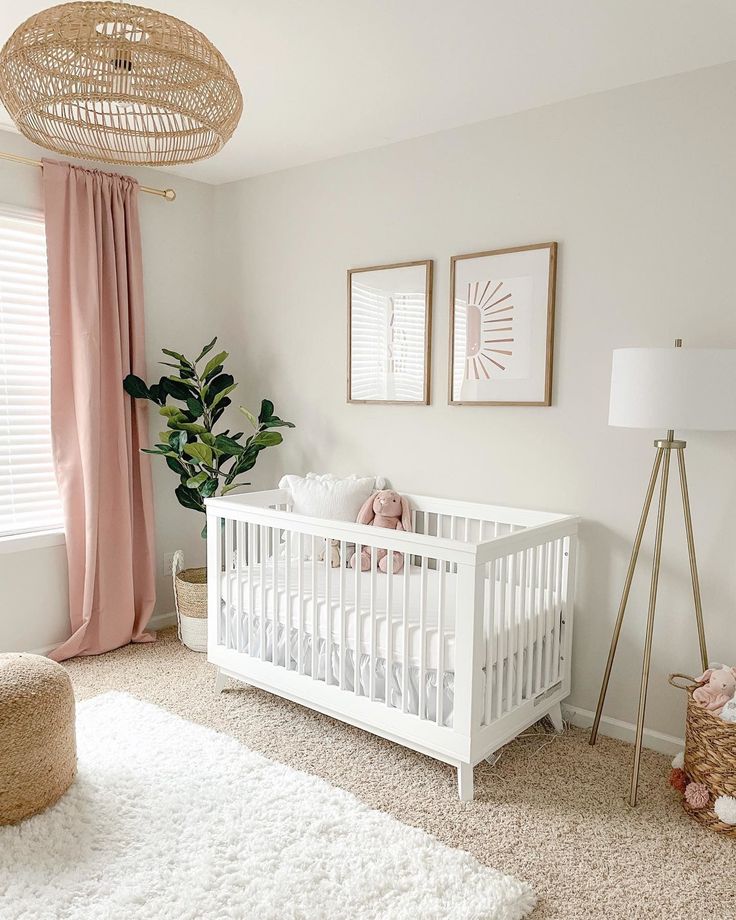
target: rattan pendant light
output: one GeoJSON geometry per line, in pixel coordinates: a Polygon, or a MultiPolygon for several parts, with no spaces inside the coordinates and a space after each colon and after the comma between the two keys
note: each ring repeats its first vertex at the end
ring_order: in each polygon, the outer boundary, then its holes
{"type": "Polygon", "coordinates": [[[242,96],[233,72],[221,54],[202,33],[174,17],[142,7],[116,2],[74,2],[58,5],[34,15],[16,29],[0,53],[0,97],[21,133],[36,144],[62,154],[110,163],[160,166],[197,161],[217,153],[232,135],[242,113],[242,96]]]}

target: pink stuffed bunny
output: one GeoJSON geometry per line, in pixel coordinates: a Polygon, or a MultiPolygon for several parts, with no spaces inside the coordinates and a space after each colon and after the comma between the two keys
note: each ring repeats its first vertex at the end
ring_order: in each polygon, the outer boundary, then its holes
{"type": "MultiPolygon", "coordinates": [[[[394,530],[411,531],[411,515],[407,499],[392,490],[382,490],[373,493],[361,508],[356,522],[394,530]]],[[[386,573],[388,566],[388,553],[387,549],[372,548],[379,570],[386,573]]],[[[360,560],[361,571],[368,571],[371,567],[371,547],[361,547],[360,560]]],[[[399,573],[403,567],[403,557],[401,553],[393,552],[393,573],[399,573]]],[[[357,550],[351,561],[351,566],[355,567],[358,556],[357,550]]]]}
{"type": "Polygon", "coordinates": [[[708,682],[693,691],[693,699],[706,709],[718,715],[726,703],[733,698],[736,691],[736,669],[723,666],[719,666],[715,668],[708,668],[699,679],[699,682],[708,682]]]}

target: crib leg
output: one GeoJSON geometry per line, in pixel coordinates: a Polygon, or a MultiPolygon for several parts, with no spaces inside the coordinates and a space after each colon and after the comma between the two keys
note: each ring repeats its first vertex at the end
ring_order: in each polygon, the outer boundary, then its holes
{"type": "Polygon", "coordinates": [[[460,764],[457,769],[458,771],[458,788],[460,801],[472,801],[474,796],[473,789],[473,767],[469,764],[460,764]]]}
{"type": "Polygon", "coordinates": [[[561,704],[557,703],[552,707],[548,713],[548,716],[556,732],[561,734],[564,730],[564,725],[561,710],[561,704]]]}
{"type": "Polygon", "coordinates": [[[215,692],[219,694],[223,691],[227,681],[227,677],[223,671],[218,668],[217,671],[215,683],[215,692]]]}

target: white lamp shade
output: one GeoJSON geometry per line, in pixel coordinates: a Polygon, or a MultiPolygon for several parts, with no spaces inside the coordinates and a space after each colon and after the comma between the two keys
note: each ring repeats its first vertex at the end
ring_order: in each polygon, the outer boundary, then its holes
{"type": "Polygon", "coordinates": [[[611,426],[667,430],[736,430],[736,349],[698,349],[674,348],[626,348],[613,350],[609,420],[611,426]]]}

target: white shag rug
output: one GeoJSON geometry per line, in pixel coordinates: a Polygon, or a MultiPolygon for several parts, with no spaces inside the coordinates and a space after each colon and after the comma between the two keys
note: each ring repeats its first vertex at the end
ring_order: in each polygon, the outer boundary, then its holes
{"type": "Polygon", "coordinates": [[[0,914],[4,920],[173,920],[409,920],[517,920],[530,914],[536,900],[528,884],[482,866],[467,853],[446,847],[422,831],[404,825],[322,781],[257,755],[229,737],[191,723],[123,693],[108,693],[79,704],[77,719],[79,775],[72,787],[54,807],[16,826],[0,828],[0,914]]]}

